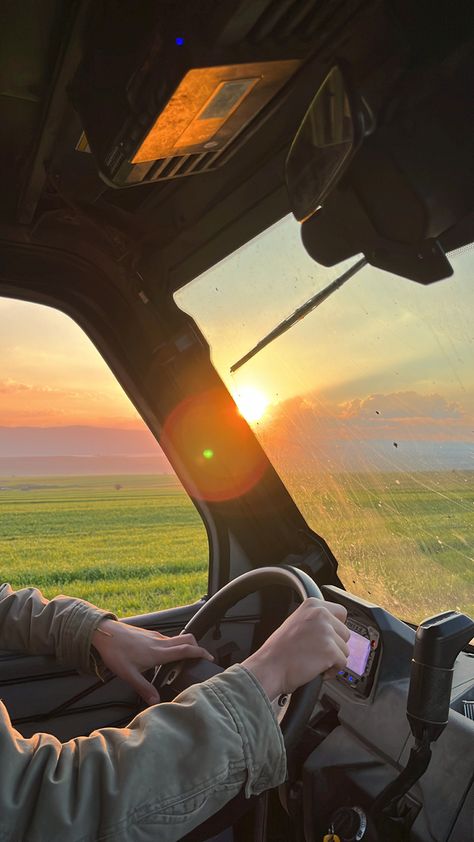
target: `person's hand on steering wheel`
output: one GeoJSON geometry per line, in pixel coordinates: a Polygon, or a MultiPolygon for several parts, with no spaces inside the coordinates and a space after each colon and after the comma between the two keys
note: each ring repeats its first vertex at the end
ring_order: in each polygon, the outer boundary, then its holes
{"type": "Polygon", "coordinates": [[[194,635],[188,633],[173,637],[167,637],[157,632],[144,629],[109,619],[104,619],[93,634],[91,642],[106,667],[129,684],[142,698],[148,705],[157,704],[160,700],[158,691],[142,674],[145,670],[178,660],[201,658],[212,661],[214,657],[206,650],[197,644],[194,635]]]}
{"type": "MultiPolygon", "coordinates": [[[[271,701],[282,694],[288,694],[320,675],[332,676],[345,667],[349,653],[347,644],[350,634],[344,623],[347,616],[345,608],[337,604],[325,602],[313,597],[305,600],[264,643],[259,649],[243,662],[243,666],[253,673],[271,701]]],[[[187,633],[171,637],[106,618],[100,624],[92,636],[92,644],[97,651],[106,667],[131,685],[148,705],[159,703],[160,699],[157,689],[141,674],[148,669],[180,660],[202,658],[211,662],[214,658],[207,650],[198,645],[193,634],[187,633]]]]}
{"type": "Polygon", "coordinates": [[[252,672],[272,701],[280,695],[291,693],[317,676],[323,674],[327,677],[332,677],[340,670],[345,668],[349,654],[348,642],[350,635],[349,629],[344,625],[347,618],[347,610],[339,604],[324,602],[316,598],[307,598],[275,631],[256,652],[243,662],[243,666],[252,672]]]}

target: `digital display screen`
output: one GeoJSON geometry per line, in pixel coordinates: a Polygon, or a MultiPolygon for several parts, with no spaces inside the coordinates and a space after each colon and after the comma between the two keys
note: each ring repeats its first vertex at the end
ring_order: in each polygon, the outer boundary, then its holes
{"type": "Polygon", "coordinates": [[[371,649],[371,641],[354,631],[350,630],[350,637],[348,644],[350,652],[347,664],[347,668],[356,674],[360,676],[364,674],[371,649]]]}

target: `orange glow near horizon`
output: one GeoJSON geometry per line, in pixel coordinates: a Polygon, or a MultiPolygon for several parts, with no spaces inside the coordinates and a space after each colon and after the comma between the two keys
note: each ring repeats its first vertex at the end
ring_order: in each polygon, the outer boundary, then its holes
{"type": "Polygon", "coordinates": [[[105,372],[101,382],[99,369],[97,379],[89,388],[79,385],[68,388],[64,382],[54,386],[28,382],[9,379],[0,380],[0,427],[46,427],[81,426],[110,427],[124,429],[137,429],[144,425],[133,406],[118,386],[115,390],[112,374],[105,372]]]}
{"type": "Polygon", "coordinates": [[[0,374],[0,427],[40,427],[87,426],[131,429],[143,427],[142,420],[96,348],[74,321],[60,312],[47,306],[0,298],[0,356],[2,363],[0,374]]]}
{"type": "MultiPolygon", "coordinates": [[[[195,319],[211,347],[212,362],[235,401],[242,417],[258,431],[273,439],[282,428],[284,416],[293,420],[315,416],[319,437],[366,439],[410,429],[410,438],[437,440],[445,434],[450,439],[471,441],[474,415],[474,390],[470,310],[472,253],[456,257],[454,278],[425,288],[367,267],[358,278],[258,354],[238,374],[230,374],[230,365],[342,269],[317,267],[301,248],[299,226],[287,218],[174,295],[178,305],[195,319]]],[[[45,306],[0,297],[0,427],[46,427],[89,426],[119,429],[144,429],[143,421],[88,337],[68,316],[45,306]]],[[[202,441],[202,450],[213,449],[213,443],[202,441]]]]}

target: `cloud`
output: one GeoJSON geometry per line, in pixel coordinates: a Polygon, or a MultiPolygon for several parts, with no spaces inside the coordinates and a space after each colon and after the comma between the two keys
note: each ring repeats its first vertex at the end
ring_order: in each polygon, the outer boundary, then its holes
{"type": "Polygon", "coordinates": [[[82,424],[129,426],[141,426],[136,410],[121,391],[111,395],[99,390],[81,389],[23,382],[12,379],[0,380],[0,426],[13,426],[25,424],[35,426],[82,424]]]}
{"type": "Polygon", "coordinates": [[[464,415],[459,404],[455,402],[450,402],[438,394],[424,395],[414,391],[406,391],[386,394],[373,394],[363,399],[355,399],[340,405],[338,414],[344,418],[351,418],[370,419],[377,415],[382,418],[399,419],[409,418],[414,419],[461,419],[464,415]]]}
{"type": "MultiPolygon", "coordinates": [[[[47,385],[30,384],[24,383],[10,379],[0,381],[0,394],[7,396],[18,396],[21,398],[28,396],[29,404],[34,403],[35,400],[50,399],[60,402],[62,400],[98,401],[102,402],[107,400],[106,394],[102,391],[95,391],[83,389],[72,389],[47,385]]],[[[119,393],[119,397],[123,398],[123,393],[119,393]]],[[[59,408],[57,412],[62,412],[59,408]]]]}
{"type": "Polygon", "coordinates": [[[24,393],[28,393],[33,396],[34,395],[52,395],[75,396],[79,393],[71,390],[53,387],[47,385],[27,384],[12,379],[8,379],[0,382],[0,394],[7,395],[24,395],[24,393]]]}
{"type": "Polygon", "coordinates": [[[313,447],[317,442],[330,441],[372,441],[379,440],[396,441],[401,439],[416,441],[473,441],[474,419],[457,403],[449,401],[439,394],[424,395],[414,391],[374,394],[344,402],[335,402],[313,394],[293,398],[276,406],[259,428],[267,442],[274,441],[282,450],[291,447],[313,447]]]}
{"type": "Polygon", "coordinates": [[[319,471],[414,470],[440,470],[463,469],[472,465],[474,456],[474,420],[459,404],[449,401],[439,394],[425,395],[413,391],[370,395],[342,403],[326,400],[320,395],[311,394],[290,399],[275,406],[256,430],[259,438],[274,464],[287,475],[296,469],[303,472],[319,471]]]}
{"type": "Polygon", "coordinates": [[[8,379],[9,380],[0,381],[0,394],[7,395],[13,395],[27,391],[31,391],[32,387],[26,384],[20,383],[14,380],[8,379]]]}

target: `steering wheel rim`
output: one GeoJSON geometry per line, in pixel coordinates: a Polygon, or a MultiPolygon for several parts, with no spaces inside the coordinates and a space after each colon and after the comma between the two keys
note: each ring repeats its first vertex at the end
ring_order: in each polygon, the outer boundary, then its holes
{"type": "MultiPolygon", "coordinates": [[[[276,567],[264,567],[249,571],[230,581],[207,601],[191,619],[180,634],[191,633],[198,641],[225,616],[226,611],[245,597],[260,590],[264,587],[279,585],[291,588],[302,600],[312,597],[324,600],[321,591],[307,573],[287,565],[276,567]]],[[[287,753],[294,749],[301,737],[317,701],[323,677],[319,676],[292,693],[291,701],[281,726],[287,753]]],[[[159,669],[155,681],[158,687],[163,682],[172,665],[168,664],[159,669]]]]}

